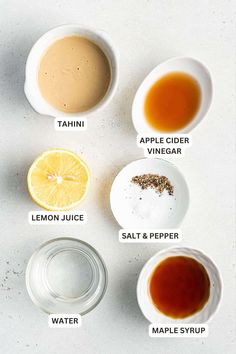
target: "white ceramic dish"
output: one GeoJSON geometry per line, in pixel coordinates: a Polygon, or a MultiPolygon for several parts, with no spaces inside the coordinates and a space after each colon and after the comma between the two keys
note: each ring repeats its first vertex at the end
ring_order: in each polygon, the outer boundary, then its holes
{"type": "Polygon", "coordinates": [[[222,284],[219,272],[214,263],[203,253],[197,250],[189,248],[168,248],[154,255],[144,266],[139,276],[137,287],[137,298],[139,306],[144,316],[152,323],[203,323],[209,320],[215,313],[219,305],[222,294],[222,284]],[[204,266],[208,274],[210,281],[210,296],[208,301],[202,310],[195,314],[184,319],[173,319],[162,314],[152,303],[148,291],[150,275],[159,263],[165,259],[172,256],[187,256],[195,259],[204,266]]]}
{"type": "Polygon", "coordinates": [[[178,169],[172,164],[164,160],[158,159],[142,159],[132,162],[124,167],[116,177],[111,188],[110,199],[111,208],[114,216],[122,228],[155,228],[159,229],[166,228],[174,228],[179,226],[187,211],[189,203],[189,191],[185,179],[178,169]],[[147,174],[148,173],[158,174],[166,176],[170,181],[174,187],[174,195],[170,196],[165,190],[161,195],[152,189],[141,190],[141,186],[131,183],[131,178],[137,175],[147,174]]]}
{"type": "Polygon", "coordinates": [[[71,24],[73,25],[65,25],[52,29],[46,33],[35,43],[30,52],[26,63],[24,91],[28,100],[37,113],[54,117],[85,117],[108,104],[114,95],[118,84],[118,53],[114,45],[111,40],[105,32],[84,27],[84,26],[77,25],[71,24]],[[37,76],[38,74],[38,66],[43,54],[48,47],[57,40],[64,37],[76,35],[85,37],[97,44],[103,51],[109,60],[111,71],[111,82],[106,94],[98,104],[87,111],[78,113],[66,113],[57,110],[48,103],[42,96],[38,84],[37,76]]]}
{"type": "Polygon", "coordinates": [[[146,96],[149,90],[156,81],[165,75],[171,72],[183,72],[192,76],[198,81],[201,91],[201,102],[200,107],[196,115],[190,123],[182,129],[174,132],[177,133],[188,133],[200,123],[205,116],[210,106],[212,99],[212,82],[210,74],[207,68],[200,62],[192,58],[184,57],[177,57],[164,62],[155,67],[147,76],[141,84],[136,92],[132,107],[132,118],[135,129],[140,134],[147,134],[162,133],[164,132],[159,132],[151,127],[146,120],[144,112],[144,104],[146,96]]]}

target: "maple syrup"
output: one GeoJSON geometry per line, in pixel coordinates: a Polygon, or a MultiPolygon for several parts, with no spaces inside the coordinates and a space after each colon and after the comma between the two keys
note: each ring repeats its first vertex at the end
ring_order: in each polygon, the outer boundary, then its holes
{"type": "Polygon", "coordinates": [[[158,80],[150,89],[147,94],[144,105],[144,114],[149,125],[156,130],[164,133],[171,132],[175,132],[187,126],[192,121],[199,109],[201,98],[201,91],[198,82],[191,75],[180,72],[174,72],[167,74],[158,80]]]}
{"type": "Polygon", "coordinates": [[[153,272],[149,280],[149,294],[154,305],[157,309],[165,315],[177,319],[185,318],[192,315],[201,310],[208,301],[210,293],[210,281],[206,270],[202,264],[192,258],[184,256],[176,256],[167,258],[160,263],[158,265],[153,272]]]}

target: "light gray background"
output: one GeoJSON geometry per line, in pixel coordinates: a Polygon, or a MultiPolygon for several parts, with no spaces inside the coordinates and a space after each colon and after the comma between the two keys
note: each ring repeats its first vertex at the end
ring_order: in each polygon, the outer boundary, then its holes
{"type": "Polygon", "coordinates": [[[234,1],[159,0],[155,1],[127,0],[112,1],[100,0],[0,0],[0,57],[1,156],[0,163],[1,184],[0,293],[0,353],[5,354],[38,353],[42,354],[65,353],[97,354],[194,353],[233,353],[235,346],[235,272],[234,213],[235,209],[234,188],[235,78],[235,25],[236,5],[234,1]],[[210,110],[202,124],[193,133],[193,145],[184,158],[175,161],[186,177],[190,188],[191,198],[190,208],[182,226],[184,237],[183,245],[197,248],[207,253],[217,264],[221,271],[224,283],[224,296],[219,311],[210,324],[210,334],[208,339],[150,339],[147,334],[148,323],[143,317],[137,305],[135,291],[138,274],[146,261],[165,245],[136,245],[118,244],[118,226],[111,213],[109,205],[109,191],[114,177],[122,167],[131,161],[143,156],[142,151],[136,148],[134,131],[131,120],[131,104],[137,87],[146,74],[157,64],[166,59],[179,55],[189,55],[201,60],[211,69],[214,85],[214,99],[210,110]],[[109,107],[89,119],[89,129],[86,133],[54,132],[52,119],[36,114],[25,99],[23,89],[25,59],[35,40],[50,28],[64,23],[79,23],[103,29],[112,37],[120,52],[120,80],[118,92],[109,107]],[[81,238],[95,246],[105,259],[109,272],[109,286],[105,297],[98,307],[83,318],[83,327],[78,330],[52,330],[48,328],[46,315],[32,304],[25,289],[24,274],[27,261],[35,249],[43,242],[57,236],[69,236],[81,238]],[[30,226],[27,222],[27,212],[37,208],[28,195],[25,181],[27,170],[36,156],[46,149],[54,147],[68,148],[78,152],[88,164],[92,172],[93,180],[89,195],[81,207],[88,212],[89,222],[84,226],[30,226]]]}

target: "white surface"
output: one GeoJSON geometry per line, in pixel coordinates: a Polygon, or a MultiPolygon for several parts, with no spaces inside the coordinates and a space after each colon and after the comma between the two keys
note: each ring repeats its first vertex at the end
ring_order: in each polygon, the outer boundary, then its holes
{"type": "Polygon", "coordinates": [[[186,214],[189,204],[189,192],[188,187],[183,175],[173,164],[161,159],[141,159],[132,162],[123,168],[116,177],[112,185],[110,197],[111,207],[114,216],[122,228],[139,229],[137,228],[156,229],[162,229],[175,228],[179,227],[186,214]],[[170,195],[165,189],[162,193],[158,193],[153,189],[149,188],[142,190],[140,186],[131,182],[133,177],[151,173],[167,177],[173,187],[173,195],[170,195]]]}
{"type": "Polygon", "coordinates": [[[137,297],[140,308],[147,319],[152,323],[161,323],[165,324],[170,323],[196,323],[194,324],[204,323],[210,319],[215,314],[220,303],[222,292],[222,283],[218,269],[209,257],[198,250],[189,248],[175,247],[171,247],[171,248],[163,250],[154,255],[144,266],[139,277],[137,287],[137,297]],[[149,294],[149,280],[151,275],[158,265],[160,263],[169,257],[173,257],[174,256],[184,256],[193,258],[202,264],[207,272],[210,282],[210,295],[208,300],[204,307],[198,312],[190,316],[183,319],[173,319],[165,315],[156,308],[153,304],[149,294]]]}
{"type": "Polygon", "coordinates": [[[155,0],[151,1],[131,0],[110,1],[82,0],[47,0],[35,1],[1,0],[0,77],[1,137],[0,141],[1,207],[0,271],[1,276],[0,307],[0,354],[63,354],[67,353],[98,354],[173,354],[207,354],[234,353],[235,347],[235,196],[234,180],[235,158],[234,144],[235,120],[235,23],[236,7],[235,1],[155,0]],[[183,238],[181,245],[200,249],[215,261],[222,274],[224,285],[223,299],[218,313],[210,323],[210,333],[207,339],[149,339],[148,334],[148,324],[138,307],[135,293],[138,275],[144,263],[156,252],[166,246],[158,244],[118,244],[118,226],[111,213],[109,205],[109,191],[114,177],[123,166],[135,159],[143,157],[142,150],[135,147],[136,136],[131,119],[131,106],[134,95],[144,76],[161,61],[177,55],[193,56],[204,62],[212,73],[214,92],[212,106],[203,122],[193,131],[193,146],[187,150],[184,158],[174,161],[184,174],[190,187],[191,199],[190,208],[182,226],[183,238]],[[120,84],[115,98],[107,108],[89,119],[89,128],[87,132],[78,133],[54,132],[52,118],[43,117],[33,111],[23,94],[25,60],[33,43],[49,28],[68,22],[77,22],[103,29],[112,37],[120,52],[120,84]],[[69,236],[78,237],[92,244],[103,256],[109,270],[109,282],[106,295],[97,308],[83,318],[82,328],[73,330],[49,330],[46,315],[34,306],[26,292],[24,278],[25,265],[32,253],[42,242],[54,237],[69,236]],[[27,171],[33,159],[46,149],[54,147],[61,147],[72,149],[81,155],[91,168],[93,179],[90,191],[81,208],[87,210],[89,221],[86,226],[30,226],[27,220],[28,210],[35,210],[35,205],[28,196],[25,181],[27,171]]]}
{"type": "Polygon", "coordinates": [[[169,59],[158,65],[148,74],[139,87],[136,93],[132,106],[132,117],[135,129],[140,134],[151,134],[159,132],[150,125],[147,121],[144,111],[144,107],[147,94],[152,86],[160,79],[164,76],[174,72],[182,72],[187,74],[194,78],[198,82],[201,93],[201,101],[199,109],[192,120],[184,127],[173,133],[186,133],[190,132],[202,121],[209,109],[212,99],[212,82],[209,71],[204,64],[192,58],[186,57],[176,57],[178,58],[169,59]]]}

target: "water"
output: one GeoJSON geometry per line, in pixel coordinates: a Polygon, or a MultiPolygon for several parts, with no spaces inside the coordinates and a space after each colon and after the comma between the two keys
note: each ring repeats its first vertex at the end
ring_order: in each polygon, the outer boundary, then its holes
{"type": "Polygon", "coordinates": [[[52,258],[47,267],[47,282],[51,291],[57,296],[65,298],[77,298],[83,296],[89,289],[91,285],[93,277],[93,272],[90,264],[88,260],[86,255],[79,251],[70,249],[58,253],[52,258]]]}

